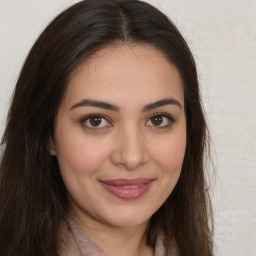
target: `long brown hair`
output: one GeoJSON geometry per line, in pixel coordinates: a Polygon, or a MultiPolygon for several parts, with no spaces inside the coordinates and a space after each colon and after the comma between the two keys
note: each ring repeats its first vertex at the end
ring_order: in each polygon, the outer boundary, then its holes
{"type": "Polygon", "coordinates": [[[187,129],[187,144],[185,156],[180,178],[175,188],[167,200],[152,217],[148,233],[148,244],[154,246],[156,236],[160,229],[165,231],[167,247],[175,240],[180,256],[213,256],[212,230],[210,222],[212,214],[204,170],[205,162],[204,156],[207,142],[207,129],[201,104],[196,67],[192,54],[181,34],[172,22],[162,13],[150,5],[141,1],[133,0],[84,0],[74,5],[57,16],[46,28],[35,43],[28,55],[18,79],[10,108],[6,127],[1,145],[2,154],[0,168],[0,256],[52,256],[58,255],[58,248],[57,233],[60,221],[66,218],[68,206],[66,189],[61,177],[56,158],[49,155],[47,148],[47,139],[53,134],[55,117],[64,94],[72,71],[85,59],[103,46],[120,42],[127,42],[137,44],[149,44],[161,51],[178,69],[183,80],[187,129]]]}

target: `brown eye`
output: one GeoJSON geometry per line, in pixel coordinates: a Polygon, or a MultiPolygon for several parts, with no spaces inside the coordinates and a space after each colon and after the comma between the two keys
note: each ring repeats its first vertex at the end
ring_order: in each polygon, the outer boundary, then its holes
{"type": "Polygon", "coordinates": [[[88,116],[81,121],[83,126],[91,129],[96,128],[94,129],[110,126],[110,124],[107,119],[103,116],[96,114],[92,114],[88,116]]]}
{"type": "Polygon", "coordinates": [[[164,113],[162,114],[158,114],[151,116],[151,118],[147,121],[146,125],[156,127],[163,128],[171,126],[175,121],[170,115],[164,113]]]}
{"type": "Polygon", "coordinates": [[[154,116],[150,119],[152,124],[155,126],[160,126],[161,125],[163,121],[163,117],[159,115],[155,116],[154,116]]]}
{"type": "Polygon", "coordinates": [[[94,116],[96,117],[90,117],[89,120],[88,120],[91,126],[96,127],[100,125],[102,121],[102,118],[100,117],[94,116]]]}

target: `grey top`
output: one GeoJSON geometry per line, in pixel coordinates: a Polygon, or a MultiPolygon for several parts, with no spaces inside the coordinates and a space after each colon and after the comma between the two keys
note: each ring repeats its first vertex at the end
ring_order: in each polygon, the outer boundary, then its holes
{"type": "MultiPolygon", "coordinates": [[[[71,217],[68,224],[64,223],[61,226],[59,232],[59,239],[61,246],[60,256],[104,256],[103,252],[100,249],[81,229],[75,221],[71,217]]],[[[178,256],[175,249],[174,250],[175,246],[173,246],[172,250],[167,252],[163,242],[164,238],[161,234],[158,238],[156,243],[154,256],[178,256]]]]}

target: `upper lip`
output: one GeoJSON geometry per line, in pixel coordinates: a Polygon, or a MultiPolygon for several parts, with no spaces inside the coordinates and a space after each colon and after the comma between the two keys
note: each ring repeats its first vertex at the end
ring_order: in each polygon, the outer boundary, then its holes
{"type": "Polygon", "coordinates": [[[106,180],[100,180],[100,182],[101,182],[108,185],[117,186],[130,186],[135,185],[146,184],[154,180],[155,179],[149,178],[137,178],[133,179],[122,179],[106,180]]]}

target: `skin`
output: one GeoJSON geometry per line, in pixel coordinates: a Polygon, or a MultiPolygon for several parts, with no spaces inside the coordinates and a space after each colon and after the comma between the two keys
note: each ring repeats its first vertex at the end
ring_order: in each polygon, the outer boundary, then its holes
{"type": "Polygon", "coordinates": [[[104,251],[105,255],[153,255],[153,248],[146,246],[146,231],[151,216],[155,213],[168,197],[174,188],[179,178],[186,147],[186,125],[184,109],[184,98],[182,82],[177,68],[168,61],[162,53],[150,46],[121,44],[105,47],[83,62],[72,75],[65,95],[56,118],[54,138],[50,139],[50,154],[57,157],[62,177],[69,193],[70,214],[93,241],[104,251]],[[136,178],[151,178],[153,182],[147,191],[140,197],[129,200],[120,198],[110,193],[101,185],[100,180],[129,179],[136,178]],[[101,101],[114,105],[118,110],[105,109],[101,106],[90,106],[80,103],[85,99],[101,101]],[[164,99],[173,99],[162,106],[152,106],[152,104],[164,99]],[[103,115],[97,119],[96,126],[93,118],[87,117],[93,114],[103,115]],[[154,121],[153,115],[157,116],[158,120],[154,121]],[[151,103],[151,108],[144,109],[151,103]]]}

